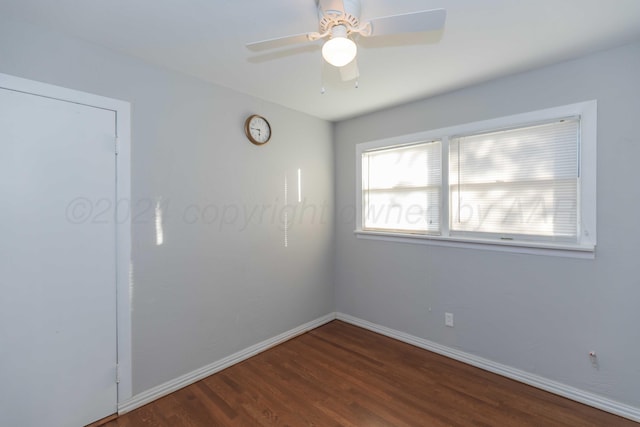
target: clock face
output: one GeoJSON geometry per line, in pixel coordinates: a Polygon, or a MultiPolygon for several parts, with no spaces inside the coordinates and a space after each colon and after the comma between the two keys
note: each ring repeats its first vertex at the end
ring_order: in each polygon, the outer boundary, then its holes
{"type": "Polygon", "coordinates": [[[257,115],[252,115],[247,121],[245,125],[245,132],[247,133],[247,137],[255,144],[264,144],[269,141],[271,135],[271,131],[270,126],[266,119],[262,117],[257,115]]]}

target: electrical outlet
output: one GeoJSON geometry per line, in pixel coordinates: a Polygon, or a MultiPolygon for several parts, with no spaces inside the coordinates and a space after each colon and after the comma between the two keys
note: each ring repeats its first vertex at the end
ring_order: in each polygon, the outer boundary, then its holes
{"type": "Polygon", "coordinates": [[[454,325],[453,313],[445,313],[445,325],[448,327],[453,327],[454,325]]]}

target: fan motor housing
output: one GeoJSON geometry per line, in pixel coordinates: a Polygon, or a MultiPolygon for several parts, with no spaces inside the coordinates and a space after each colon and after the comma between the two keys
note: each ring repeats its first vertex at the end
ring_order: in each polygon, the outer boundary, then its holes
{"type": "Polygon", "coordinates": [[[328,32],[336,25],[344,25],[347,29],[349,34],[353,28],[358,28],[360,23],[359,19],[360,13],[360,0],[318,0],[319,28],[321,34],[328,32]]]}

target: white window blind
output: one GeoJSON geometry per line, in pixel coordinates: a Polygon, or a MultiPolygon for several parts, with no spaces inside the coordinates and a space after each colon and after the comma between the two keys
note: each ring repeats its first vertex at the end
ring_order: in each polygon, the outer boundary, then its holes
{"type": "Polygon", "coordinates": [[[440,232],[442,172],[441,167],[441,141],[433,141],[411,145],[369,151],[362,153],[363,230],[399,231],[426,234],[436,234],[440,232]]]}
{"type": "Polygon", "coordinates": [[[578,235],[579,135],[579,119],[572,118],[549,123],[496,132],[476,134],[454,138],[450,141],[449,176],[450,206],[450,230],[452,235],[492,234],[507,240],[515,236],[543,240],[576,241],[578,235]]]}

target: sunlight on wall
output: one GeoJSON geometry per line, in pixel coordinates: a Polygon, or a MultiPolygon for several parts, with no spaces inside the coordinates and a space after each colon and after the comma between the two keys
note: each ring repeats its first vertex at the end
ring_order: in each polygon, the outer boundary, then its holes
{"type": "Polygon", "coordinates": [[[283,223],[284,235],[284,247],[287,248],[288,246],[288,221],[289,221],[287,208],[288,204],[288,182],[287,177],[285,171],[284,186],[284,206],[285,206],[283,219],[284,225],[283,223]]]}
{"type": "Polygon", "coordinates": [[[301,178],[301,169],[299,168],[297,172],[298,184],[298,203],[301,203],[302,201],[302,197],[301,178]]]}
{"type": "Polygon", "coordinates": [[[160,197],[156,203],[155,212],[155,218],[156,240],[156,245],[159,246],[163,244],[164,240],[163,224],[162,222],[163,214],[161,204],[161,199],[160,197]]]}
{"type": "Polygon", "coordinates": [[[134,295],[134,272],[133,274],[134,268],[133,263],[131,260],[129,263],[129,300],[131,303],[131,312],[133,312],[133,307],[134,307],[133,303],[134,295]]]}

